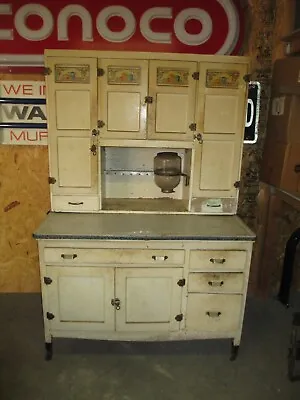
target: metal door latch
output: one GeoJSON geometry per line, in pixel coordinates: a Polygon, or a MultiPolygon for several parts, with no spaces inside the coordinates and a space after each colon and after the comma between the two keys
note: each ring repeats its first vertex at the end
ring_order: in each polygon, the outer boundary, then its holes
{"type": "Polygon", "coordinates": [[[121,306],[121,302],[120,299],[116,298],[112,299],[111,300],[111,304],[116,310],[120,310],[121,306]]]}

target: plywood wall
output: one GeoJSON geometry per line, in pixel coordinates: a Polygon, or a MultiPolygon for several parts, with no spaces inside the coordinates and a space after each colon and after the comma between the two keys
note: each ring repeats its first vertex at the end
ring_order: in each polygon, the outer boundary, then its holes
{"type": "MultiPolygon", "coordinates": [[[[36,292],[40,291],[37,245],[31,235],[41,222],[50,208],[48,177],[48,151],[46,146],[0,145],[0,292],[36,292]]],[[[0,80],[43,80],[44,76],[20,75],[0,75],[0,80]]]]}

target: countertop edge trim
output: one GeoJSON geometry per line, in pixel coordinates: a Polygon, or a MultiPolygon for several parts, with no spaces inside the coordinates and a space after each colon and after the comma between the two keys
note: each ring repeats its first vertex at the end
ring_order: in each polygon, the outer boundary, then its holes
{"type": "Polygon", "coordinates": [[[256,236],[202,236],[137,236],[115,236],[83,235],[76,235],[42,234],[33,234],[33,238],[38,239],[57,239],[82,240],[80,239],[89,240],[125,240],[135,240],[133,241],[142,240],[195,240],[199,240],[224,241],[228,240],[235,241],[255,241],[256,236]]]}

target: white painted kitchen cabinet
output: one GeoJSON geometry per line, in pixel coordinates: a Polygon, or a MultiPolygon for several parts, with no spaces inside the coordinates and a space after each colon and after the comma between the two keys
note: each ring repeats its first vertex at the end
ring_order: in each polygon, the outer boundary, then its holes
{"type": "Polygon", "coordinates": [[[93,58],[86,58],[48,57],[47,62],[47,73],[46,77],[47,89],[47,104],[49,139],[49,160],[52,208],[60,210],[93,211],[99,210],[98,181],[98,160],[91,150],[92,146],[96,144],[92,131],[97,127],[97,60],[93,58]]]}
{"type": "Polygon", "coordinates": [[[218,63],[200,63],[200,71],[198,91],[198,101],[197,124],[202,134],[203,143],[197,145],[194,168],[193,199],[206,198],[214,200],[212,206],[208,201],[207,208],[211,205],[214,210],[226,208],[226,202],[232,202],[236,204],[238,198],[244,130],[245,113],[247,98],[247,84],[243,78],[247,73],[247,65],[231,63],[218,63]]]}
{"type": "Polygon", "coordinates": [[[246,104],[247,86],[244,77],[249,71],[248,59],[242,57],[210,56],[179,54],[48,50],[46,54],[47,92],[51,202],[51,212],[33,236],[38,239],[47,360],[52,357],[52,341],[57,338],[78,338],[112,340],[185,340],[226,338],[232,341],[232,360],[236,357],[241,339],[254,235],[235,214],[237,206],[246,104]],[[171,167],[164,176],[158,167],[159,155],[163,161],[177,159],[175,171],[171,167]],[[173,189],[160,184],[162,179],[168,182],[175,177],[176,183],[173,189]]]}
{"type": "MultiPolygon", "coordinates": [[[[141,267],[129,268],[116,266],[100,267],[89,267],[71,262],[69,266],[46,266],[46,271],[44,279],[50,311],[46,311],[46,316],[51,322],[51,328],[55,330],[76,332],[85,331],[116,331],[120,332],[153,331],[175,331],[180,328],[174,316],[181,315],[182,288],[180,284],[182,277],[182,268],[153,268],[141,267]]],[[[53,250],[63,254],[60,248],[53,250]]]]}
{"type": "Polygon", "coordinates": [[[235,216],[188,216],[121,214],[90,214],[50,213],[44,223],[35,234],[39,244],[41,275],[47,356],[51,357],[51,345],[54,338],[64,337],[117,340],[175,340],[217,338],[232,338],[233,356],[238,348],[241,338],[251,256],[254,234],[235,216]]]}
{"type": "Polygon", "coordinates": [[[50,319],[53,328],[62,331],[79,331],[83,330],[102,331],[114,330],[114,316],[111,310],[111,301],[114,297],[114,269],[109,267],[96,268],[81,266],[56,266],[47,267],[47,271],[43,279],[47,289],[47,296],[50,307],[45,316],[50,319]]]}
{"type": "Polygon", "coordinates": [[[116,279],[115,288],[117,299],[120,300],[120,309],[116,311],[116,331],[121,332],[131,332],[136,335],[138,331],[156,332],[170,332],[179,330],[179,324],[175,317],[181,318],[182,287],[179,286],[183,271],[181,268],[142,267],[126,268],[121,267],[116,269],[116,279]]]}
{"type": "MultiPolygon", "coordinates": [[[[111,191],[104,182],[106,173],[103,150],[113,147],[130,147],[137,152],[131,155],[136,158],[141,149],[156,148],[157,153],[176,147],[180,152],[191,151],[187,156],[191,161],[185,165],[183,173],[187,176],[185,192],[179,195],[183,201],[184,207],[171,206],[178,195],[149,197],[155,199],[169,198],[169,211],[200,214],[235,214],[237,206],[246,105],[247,85],[243,77],[249,72],[248,60],[243,57],[209,56],[174,54],[68,51],[48,50],[46,54],[48,98],[47,102],[50,136],[50,174],[52,210],[78,212],[112,212],[112,206],[106,207],[105,194],[111,191]]],[[[135,184],[136,176],[140,176],[138,186],[151,196],[155,196],[154,179],[146,178],[153,173],[153,166],[145,172],[141,164],[135,170],[123,171],[124,180],[123,187],[127,186],[128,179],[135,184]]],[[[135,212],[141,208],[148,212],[166,211],[167,207],[158,208],[156,199],[155,206],[148,207],[150,199],[143,195],[135,198],[140,200],[145,198],[145,207],[135,208],[132,193],[126,206],[114,211],[135,212]]],[[[114,175],[120,175],[120,170],[114,169],[114,175]]],[[[145,159],[147,165],[153,160],[145,159]]]]}
{"type": "Polygon", "coordinates": [[[112,59],[99,58],[98,63],[100,73],[98,80],[99,102],[98,114],[99,118],[100,137],[116,139],[194,140],[190,126],[195,120],[195,110],[196,82],[192,75],[197,71],[197,62],[131,59],[112,59]]]}

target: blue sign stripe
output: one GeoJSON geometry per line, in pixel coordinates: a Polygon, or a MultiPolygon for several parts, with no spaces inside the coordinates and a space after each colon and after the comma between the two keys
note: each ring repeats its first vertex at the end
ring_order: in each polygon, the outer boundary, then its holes
{"type": "Polygon", "coordinates": [[[42,99],[40,98],[36,99],[28,98],[6,98],[0,97],[0,104],[24,104],[41,105],[46,104],[46,99],[42,99]]]}
{"type": "Polygon", "coordinates": [[[45,123],[18,123],[14,122],[10,123],[6,123],[0,122],[0,128],[12,128],[19,129],[17,128],[24,129],[47,129],[47,124],[45,123]]]}

